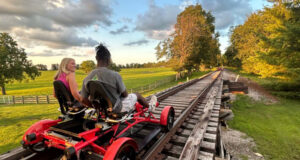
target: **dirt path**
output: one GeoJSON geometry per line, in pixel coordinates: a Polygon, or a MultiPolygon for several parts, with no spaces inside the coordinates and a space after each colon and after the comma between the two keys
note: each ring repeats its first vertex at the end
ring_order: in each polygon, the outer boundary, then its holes
{"type": "MultiPolygon", "coordinates": [[[[276,103],[278,102],[277,98],[273,96],[269,93],[262,87],[255,82],[247,78],[239,76],[238,81],[238,82],[242,82],[246,85],[248,86],[248,96],[252,97],[253,99],[258,101],[262,101],[267,104],[271,104],[276,103]]],[[[225,72],[223,72],[223,77],[224,79],[232,81],[232,82],[235,81],[238,75],[230,71],[225,69],[225,72]]]]}

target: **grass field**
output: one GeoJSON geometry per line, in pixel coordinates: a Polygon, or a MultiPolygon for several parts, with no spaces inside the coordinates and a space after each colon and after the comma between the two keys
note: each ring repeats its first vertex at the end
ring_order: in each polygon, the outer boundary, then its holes
{"type": "Polygon", "coordinates": [[[245,133],[254,139],[256,143],[258,148],[258,152],[263,154],[266,159],[287,160],[300,160],[300,100],[280,99],[279,103],[270,105],[266,105],[261,102],[256,102],[246,96],[238,96],[237,100],[233,102],[233,111],[235,116],[233,120],[228,123],[230,127],[241,131],[245,133]]]}
{"type": "Polygon", "coordinates": [[[263,154],[266,159],[291,160],[300,159],[300,99],[299,101],[300,93],[300,85],[295,81],[289,81],[273,78],[260,78],[256,75],[243,73],[237,70],[232,70],[235,72],[256,82],[278,98],[279,102],[271,105],[267,105],[261,102],[254,101],[246,96],[238,96],[237,100],[233,104],[233,111],[235,116],[233,120],[229,122],[230,127],[242,131],[254,139],[258,147],[258,152],[263,154]]]}
{"type": "Polygon", "coordinates": [[[0,153],[2,153],[14,148],[21,145],[20,144],[20,143],[22,136],[28,127],[29,127],[34,123],[42,119],[55,119],[59,116],[58,105],[56,104],[37,104],[31,105],[33,104],[29,105],[0,105],[0,153]]]}
{"type": "MultiPolygon", "coordinates": [[[[7,95],[48,95],[53,93],[53,88],[52,84],[54,75],[55,75],[56,71],[43,71],[41,75],[34,80],[25,80],[22,82],[15,82],[11,84],[6,84],[6,89],[7,95]]],[[[144,68],[126,69],[122,69],[120,73],[124,81],[125,85],[127,89],[134,88],[154,83],[154,82],[171,76],[175,76],[175,72],[170,68],[166,68],[163,67],[159,68],[144,68]]],[[[82,83],[83,79],[88,75],[83,72],[84,71],[78,70],[76,72],[76,80],[80,90],[82,83]]]]}
{"type": "MultiPolygon", "coordinates": [[[[0,154],[10,150],[18,146],[20,146],[20,142],[23,135],[27,128],[37,121],[44,119],[56,119],[60,113],[59,114],[58,108],[58,104],[28,104],[24,105],[0,105],[0,154]]],[[[137,69],[135,70],[131,69],[125,70],[121,73],[126,84],[134,86],[136,83],[140,85],[144,85],[148,83],[153,83],[153,81],[166,77],[164,74],[171,75],[175,72],[168,69],[163,68],[159,68],[152,71],[145,72],[145,69],[137,69]],[[136,77],[129,73],[136,73],[136,77]],[[151,75],[152,74],[156,75],[154,79],[151,75]]],[[[186,79],[182,79],[176,82],[171,82],[161,86],[149,92],[146,92],[142,95],[147,96],[178,84],[178,83],[186,81],[186,79]]],[[[199,77],[203,75],[208,72],[197,72],[188,78],[193,79],[199,77]]],[[[40,86],[44,85],[48,85],[47,78],[43,80],[36,80],[39,82],[40,86]]],[[[23,87],[23,90],[32,90],[27,87],[23,87]]],[[[45,73],[50,75],[50,71],[45,73]]],[[[32,82],[28,82],[28,84],[32,84],[32,82]]],[[[23,85],[17,84],[21,87],[23,85]]],[[[77,76],[78,79],[81,76],[77,76]]]]}

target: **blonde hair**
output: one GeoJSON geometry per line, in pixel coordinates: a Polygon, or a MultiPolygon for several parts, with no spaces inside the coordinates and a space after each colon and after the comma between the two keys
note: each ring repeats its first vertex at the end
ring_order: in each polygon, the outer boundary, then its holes
{"type": "Polygon", "coordinates": [[[59,68],[55,76],[54,77],[55,81],[59,76],[59,75],[63,73],[68,74],[70,72],[67,68],[67,66],[69,63],[69,62],[73,60],[74,61],[76,61],[72,58],[63,58],[59,66],[59,68]]]}

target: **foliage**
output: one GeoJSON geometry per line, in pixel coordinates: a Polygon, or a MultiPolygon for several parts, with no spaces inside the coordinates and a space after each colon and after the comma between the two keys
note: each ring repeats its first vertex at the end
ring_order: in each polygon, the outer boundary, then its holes
{"type": "Polygon", "coordinates": [[[236,48],[232,45],[230,45],[226,50],[223,56],[224,64],[224,65],[232,67],[236,67],[240,68],[242,64],[240,59],[236,57],[238,52],[236,48]]]}
{"type": "Polygon", "coordinates": [[[120,72],[121,70],[121,68],[117,65],[115,63],[111,63],[108,68],[117,72],[120,72]]]}
{"type": "Polygon", "coordinates": [[[206,11],[202,9],[201,5],[195,5],[193,6],[189,6],[182,12],[177,16],[177,22],[175,25],[175,31],[172,36],[172,37],[160,42],[156,47],[156,53],[157,59],[166,58],[171,67],[176,71],[179,72],[186,70],[189,72],[193,70],[199,70],[200,65],[203,64],[209,66],[214,66],[218,65],[217,58],[220,53],[218,39],[219,35],[214,33],[214,18],[211,13],[206,11]]]}
{"type": "Polygon", "coordinates": [[[235,116],[233,120],[228,122],[230,127],[241,131],[245,133],[249,136],[253,138],[257,146],[258,152],[263,154],[265,159],[288,160],[293,160],[300,159],[300,130],[299,126],[300,118],[300,101],[295,100],[281,99],[279,103],[270,105],[266,105],[260,102],[256,102],[246,96],[238,96],[236,101],[234,101],[232,107],[234,115],[235,116]]]}
{"type": "Polygon", "coordinates": [[[13,38],[7,33],[0,33],[0,85],[2,89],[2,95],[6,94],[5,89],[5,84],[12,82],[15,80],[21,81],[24,79],[28,77],[32,79],[40,75],[37,68],[36,67],[32,65],[32,62],[27,60],[27,54],[26,54],[24,49],[22,48],[18,48],[17,42],[13,40],[13,38]]]}
{"type": "Polygon", "coordinates": [[[36,66],[38,70],[45,71],[49,70],[47,69],[47,65],[41,64],[36,64],[38,65],[34,65],[36,66]]]}
{"type": "Polygon", "coordinates": [[[91,71],[96,68],[96,63],[95,65],[94,61],[90,60],[85,60],[87,61],[83,61],[80,65],[80,70],[81,68],[84,72],[85,70],[85,73],[89,73],[91,71]]]}
{"type": "Polygon", "coordinates": [[[58,70],[59,66],[59,64],[51,64],[51,70],[58,70]]]}
{"type": "MultiPolygon", "coordinates": [[[[239,59],[242,63],[242,68],[248,73],[252,73],[260,75],[262,77],[279,77],[287,79],[295,78],[300,82],[300,6],[300,1],[293,1],[293,2],[281,0],[274,0],[274,5],[270,8],[265,8],[262,10],[255,13],[251,14],[243,25],[236,26],[232,31],[231,38],[231,45],[237,52],[234,57],[239,59]]],[[[228,50],[233,48],[228,47],[228,50]]]]}

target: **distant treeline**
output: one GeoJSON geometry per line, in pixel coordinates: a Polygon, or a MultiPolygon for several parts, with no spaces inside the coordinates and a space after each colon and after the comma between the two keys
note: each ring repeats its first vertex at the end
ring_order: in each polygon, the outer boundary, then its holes
{"type": "MultiPolygon", "coordinates": [[[[144,68],[161,67],[170,67],[167,62],[163,61],[158,61],[160,62],[156,62],[138,63],[130,63],[122,65],[123,64],[118,64],[112,63],[110,66],[111,69],[118,71],[123,68],[144,68]]],[[[79,65],[78,63],[76,68],[79,69],[91,68],[92,69],[96,67],[96,65],[93,61],[89,60],[85,61],[84,61],[79,65]]],[[[38,70],[44,71],[48,70],[47,65],[39,64],[38,64],[35,66],[39,69],[38,70]]],[[[50,70],[58,70],[59,66],[59,64],[51,64],[51,66],[50,70]]]]}

